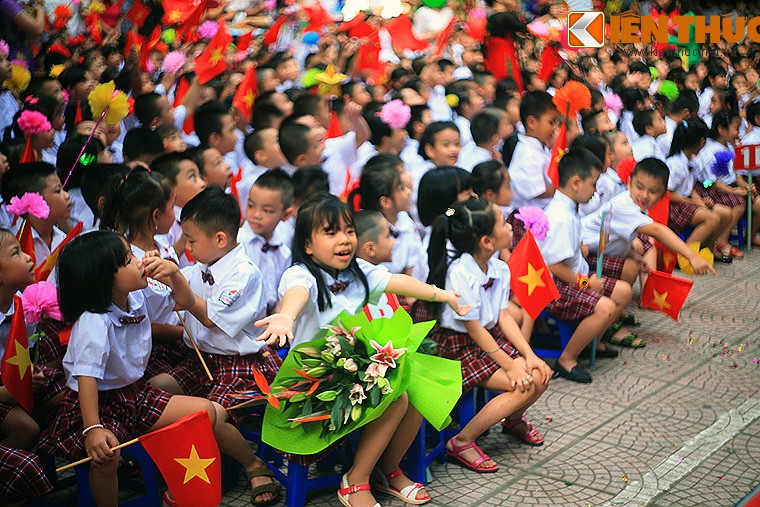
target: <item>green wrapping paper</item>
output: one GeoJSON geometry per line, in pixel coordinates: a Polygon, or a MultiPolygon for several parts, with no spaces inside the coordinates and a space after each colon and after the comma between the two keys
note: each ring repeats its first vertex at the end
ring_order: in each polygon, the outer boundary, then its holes
{"type": "MultiPolygon", "coordinates": [[[[270,405],[266,408],[262,432],[263,442],[283,452],[302,455],[309,455],[319,453],[355,430],[378,418],[388,406],[406,391],[410,401],[433,426],[439,430],[447,426],[451,420],[449,415],[461,395],[462,382],[460,362],[422,354],[417,352],[418,347],[435,323],[434,321],[414,324],[406,311],[400,308],[391,319],[377,319],[370,322],[364,313],[352,316],[344,312],[335,319],[334,324],[340,321],[345,328],[361,327],[356,334],[357,346],[364,345],[368,357],[375,352],[370,343],[371,339],[383,345],[392,340],[394,349],[407,348],[406,352],[397,360],[397,367],[388,369],[387,377],[394,392],[382,397],[380,404],[373,408],[365,406],[359,420],[350,422],[337,431],[324,431],[329,421],[308,422],[295,425],[287,420],[300,414],[300,405],[285,401],[279,410],[270,405]]],[[[272,388],[289,385],[304,379],[293,370],[301,368],[292,352],[286,357],[280,370],[272,383],[272,388]]],[[[324,330],[313,340],[298,346],[294,350],[304,347],[315,347],[321,351],[325,346],[328,331],[324,330]]]]}

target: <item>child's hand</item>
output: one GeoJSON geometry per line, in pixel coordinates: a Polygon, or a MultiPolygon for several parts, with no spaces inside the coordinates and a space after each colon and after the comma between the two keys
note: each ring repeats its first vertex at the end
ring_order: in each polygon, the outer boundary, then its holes
{"type": "Polygon", "coordinates": [[[604,290],[606,278],[597,278],[595,274],[592,274],[589,278],[589,287],[596,292],[602,294],[604,290]]]}
{"type": "Polygon", "coordinates": [[[45,381],[45,376],[43,372],[39,367],[40,366],[35,366],[32,376],[33,389],[38,390],[44,387],[45,381]]]}
{"type": "Polygon", "coordinates": [[[531,375],[524,369],[515,362],[513,365],[505,369],[507,375],[513,391],[519,389],[520,392],[524,392],[527,385],[531,384],[533,380],[531,375]]]}
{"type": "Polygon", "coordinates": [[[265,341],[268,346],[278,343],[278,347],[283,347],[288,340],[294,340],[292,332],[294,320],[291,316],[285,313],[276,313],[254,323],[255,327],[267,326],[263,333],[257,339],[257,341],[265,341]]]}
{"type": "Polygon", "coordinates": [[[143,258],[143,265],[147,276],[156,280],[167,281],[169,277],[178,273],[180,268],[172,261],[158,257],[143,258]]]}
{"type": "Polygon", "coordinates": [[[526,355],[526,364],[528,372],[531,372],[535,369],[539,370],[543,376],[543,383],[547,385],[553,374],[552,368],[548,366],[546,362],[541,359],[534,354],[528,358],[526,355]]]}
{"type": "Polygon", "coordinates": [[[143,259],[144,260],[148,258],[157,257],[161,257],[159,252],[158,249],[153,249],[145,251],[143,259]]]}
{"type": "Polygon", "coordinates": [[[713,274],[713,275],[717,275],[717,273],[713,267],[704,259],[697,255],[693,255],[694,258],[689,260],[691,264],[694,269],[695,274],[702,275],[706,274],[709,272],[713,274]]]}
{"type": "Polygon", "coordinates": [[[114,458],[114,453],[110,448],[120,444],[118,440],[111,431],[101,428],[94,428],[87,433],[85,440],[85,449],[88,455],[93,458],[93,462],[99,465],[106,464],[114,458]]]}
{"type": "Polygon", "coordinates": [[[583,243],[581,243],[580,248],[582,255],[585,258],[587,258],[589,254],[589,248],[587,244],[583,243]]]}
{"type": "Polygon", "coordinates": [[[449,290],[444,290],[442,301],[449,305],[451,309],[455,311],[458,315],[463,316],[467,314],[471,309],[470,305],[459,306],[458,299],[462,294],[449,290]]]}

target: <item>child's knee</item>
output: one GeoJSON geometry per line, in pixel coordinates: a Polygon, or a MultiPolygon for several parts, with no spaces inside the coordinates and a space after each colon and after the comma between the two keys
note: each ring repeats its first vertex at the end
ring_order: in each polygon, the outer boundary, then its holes
{"type": "Polygon", "coordinates": [[[606,297],[602,297],[597,303],[594,309],[593,314],[601,317],[605,319],[612,319],[616,314],[617,310],[617,306],[613,300],[606,297]]]}
{"type": "Polygon", "coordinates": [[[715,211],[711,210],[707,210],[707,212],[705,215],[705,222],[711,229],[715,229],[720,225],[721,219],[720,215],[715,211]]]}
{"type": "Polygon", "coordinates": [[[632,297],[632,288],[630,284],[623,280],[618,280],[613,290],[611,298],[617,305],[627,305],[631,301],[632,297]]]}

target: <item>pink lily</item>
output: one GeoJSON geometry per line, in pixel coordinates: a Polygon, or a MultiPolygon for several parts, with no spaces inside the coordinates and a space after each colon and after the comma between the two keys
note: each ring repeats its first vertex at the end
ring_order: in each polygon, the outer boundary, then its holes
{"type": "Polygon", "coordinates": [[[378,342],[371,340],[370,343],[377,353],[369,357],[371,360],[387,367],[396,368],[396,360],[408,350],[405,348],[394,349],[393,344],[391,340],[388,341],[385,346],[381,346],[378,342]]]}

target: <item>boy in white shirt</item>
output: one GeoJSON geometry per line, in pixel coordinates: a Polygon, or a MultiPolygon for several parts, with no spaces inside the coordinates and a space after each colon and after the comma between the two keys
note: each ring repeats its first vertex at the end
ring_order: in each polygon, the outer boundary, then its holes
{"type": "Polygon", "coordinates": [[[633,119],[633,128],[640,137],[631,144],[634,158],[638,162],[646,158],[653,157],[658,159],[664,161],[666,157],[666,153],[661,150],[657,140],[662,135],[666,133],[666,126],[661,114],[657,111],[653,110],[647,110],[636,113],[633,119]]]}
{"type": "Polygon", "coordinates": [[[502,112],[504,118],[500,119],[496,114],[487,111],[483,111],[474,116],[470,124],[470,131],[472,136],[473,142],[468,144],[464,144],[460,153],[457,165],[470,172],[477,164],[494,159],[497,155],[496,147],[503,138],[500,134],[502,134],[502,129],[507,129],[508,125],[506,122],[506,113],[502,112]]]}
{"type": "Polygon", "coordinates": [[[237,184],[237,190],[241,208],[245,208],[250,190],[258,178],[268,170],[281,167],[287,163],[280,147],[277,128],[264,128],[257,130],[246,136],[244,146],[246,157],[242,162],[241,167],[242,174],[241,179],[237,184]]]}

